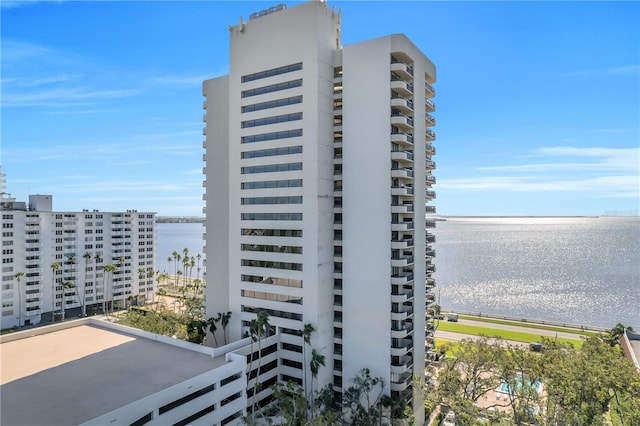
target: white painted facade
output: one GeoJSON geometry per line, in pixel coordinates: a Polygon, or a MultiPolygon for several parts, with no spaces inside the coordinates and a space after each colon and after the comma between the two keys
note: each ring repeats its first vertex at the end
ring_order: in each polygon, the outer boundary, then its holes
{"type": "Polygon", "coordinates": [[[76,316],[81,315],[84,304],[86,315],[101,311],[103,302],[121,306],[152,301],[154,297],[155,247],[155,213],[131,210],[124,212],[105,212],[97,211],[65,212],[52,211],[52,197],[48,195],[31,195],[28,204],[4,199],[2,205],[2,301],[1,328],[39,324],[42,320],[51,321],[53,311],[57,320],[71,315],[76,316]],[[117,267],[113,273],[106,275],[102,268],[110,263],[117,267]],[[52,264],[59,264],[59,268],[54,269],[52,264]],[[20,272],[25,274],[17,278],[20,272]]]}
{"type": "MultiPolygon", "coordinates": [[[[331,381],[339,394],[350,386],[350,380],[364,367],[387,381],[386,393],[412,401],[412,377],[423,377],[426,351],[432,343],[433,265],[432,235],[426,231],[435,222],[425,220],[425,214],[434,213],[432,185],[434,125],[432,96],[436,66],[403,35],[393,35],[344,47],[340,44],[340,13],[328,8],[325,2],[312,1],[289,8],[276,8],[230,28],[230,75],[204,81],[205,111],[205,171],[207,287],[207,316],[226,311],[232,311],[231,338],[240,338],[257,311],[266,310],[281,339],[300,350],[284,351],[287,361],[302,362],[302,339],[297,332],[307,323],[314,325],[311,346],[325,356],[325,367],[320,369],[317,383],[320,388],[331,381]]],[[[279,380],[303,377],[301,364],[279,380]]],[[[414,403],[417,423],[424,417],[421,400],[414,403]]]]}

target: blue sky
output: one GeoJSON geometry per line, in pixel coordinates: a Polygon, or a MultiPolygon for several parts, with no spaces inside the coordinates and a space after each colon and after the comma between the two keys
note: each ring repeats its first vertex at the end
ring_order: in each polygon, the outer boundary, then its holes
{"type": "MultiPolygon", "coordinates": [[[[345,45],[392,33],[405,33],[438,67],[436,111],[437,212],[443,215],[567,215],[638,214],[640,202],[640,2],[412,2],[336,1],[327,4],[342,9],[342,41],[345,45]]],[[[154,2],[69,1],[39,2],[3,0],[1,12],[1,140],[0,163],[7,176],[7,192],[24,201],[31,194],[54,194],[54,209],[71,211],[84,209],[157,211],[159,215],[202,215],[202,80],[225,74],[228,69],[228,25],[279,2],[154,2]]]]}

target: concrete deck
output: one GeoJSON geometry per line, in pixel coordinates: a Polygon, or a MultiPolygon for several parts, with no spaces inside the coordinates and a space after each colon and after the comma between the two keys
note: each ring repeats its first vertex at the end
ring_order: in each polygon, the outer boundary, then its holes
{"type": "Polygon", "coordinates": [[[2,343],[0,347],[0,422],[3,426],[22,425],[76,425],[215,368],[225,362],[224,357],[213,358],[207,355],[164,343],[107,329],[94,325],[79,325],[71,328],[2,343]]]}

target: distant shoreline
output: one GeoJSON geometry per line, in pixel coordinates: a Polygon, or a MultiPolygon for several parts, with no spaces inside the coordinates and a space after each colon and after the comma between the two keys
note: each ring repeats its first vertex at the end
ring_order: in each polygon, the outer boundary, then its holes
{"type": "Polygon", "coordinates": [[[205,219],[204,217],[184,216],[157,216],[156,219],[156,223],[204,223],[205,219]]]}

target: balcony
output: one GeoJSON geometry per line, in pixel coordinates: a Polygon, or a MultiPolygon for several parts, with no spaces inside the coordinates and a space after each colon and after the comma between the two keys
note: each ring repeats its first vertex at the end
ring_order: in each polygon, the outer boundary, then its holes
{"type": "Polygon", "coordinates": [[[434,117],[429,114],[425,114],[425,122],[426,126],[434,126],[436,125],[436,121],[434,117]]]}
{"type": "Polygon", "coordinates": [[[413,152],[405,150],[395,150],[391,152],[391,159],[395,161],[413,163],[414,157],[414,156],[413,152]]]}
{"type": "Polygon", "coordinates": [[[391,284],[394,285],[407,285],[413,282],[414,278],[414,277],[413,273],[401,273],[397,274],[392,274],[391,279],[391,284]]]}
{"type": "Polygon", "coordinates": [[[425,144],[425,153],[426,155],[431,156],[436,155],[436,149],[431,143],[427,142],[425,144]]]}
{"type": "Polygon", "coordinates": [[[414,140],[414,139],[413,135],[409,133],[397,132],[392,132],[391,137],[391,142],[395,143],[399,145],[409,146],[413,146],[414,140]]]}
{"type": "Polygon", "coordinates": [[[434,206],[425,206],[426,212],[427,213],[435,214],[436,212],[436,207],[434,206]]]}
{"type": "Polygon", "coordinates": [[[426,233],[425,238],[425,240],[427,244],[434,243],[436,242],[436,238],[435,235],[428,233],[426,233]]]}
{"type": "Polygon", "coordinates": [[[401,80],[394,80],[393,82],[392,80],[390,86],[393,91],[401,95],[402,96],[410,96],[414,93],[413,92],[414,89],[412,84],[401,80]]]}
{"type": "Polygon", "coordinates": [[[425,95],[427,98],[431,98],[435,96],[435,89],[431,85],[426,82],[425,83],[425,95]]]}
{"type": "Polygon", "coordinates": [[[414,246],[414,240],[412,239],[401,239],[397,240],[392,240],[391,243],[391,248],[394,249],[406,249],[410,248],[414,246]]]}
{"type": "Polygon", "coordinates": [[[401,62],[392,62],[391,65],[391,71],[401,78],[405,80],[411,80],[414,72],[412,67],[408,65],[401,62]]]}
{"type": "Polygon", "coordinates": [[[435,103],[431,100],[427,98],[425,98],[425,106],[427,111],[430,112],[434,112],[436,108],[435,103]]]}
{"type": "MultiPolygon", "coordinates": [[[[391,295],[392,297],[392,303],[397,303],[401,304],[407,302],[413,298],[414,294],[411,289],[407,289],[400,287],[399,289],[393,290],[391,295]]],[[[410,326],[405,325],[401,330],[406,330],[410,326]]],[[[393,287],[399,287],[398,285],[393,287]]],[[[411,329],[412,331],[412,326],[411,329]]]]}
{"type": "Polygon", "coordinates": [[[434,161],[428,160],[425,163],[425,168],[428,170],[433,170],[436,168],[436,164],[434,161]]]}
{"type": "Polygon", "coordinates": [[[408,339],[398,339],[401,341],[392,344],[391,349],[391,356],[399,356],[401,357],[407,355],[407,354],[413,346],[412,341],[408,339]]]}
{"type": "Polygon", "coordinates": [[[414,207],[412,203],[406,204],[392,203],[391,206],[391,213],[411,213],[414,211],[414,207]]]}
{"type": "Polygon", "coordinates": [[[41,315],[42,313],[42,309],[38,308],[34,308],[36,309],[26,311],[26,316],[34,316],[41,315]]]}
{"type": "Polygon", "coordinates": [[[431,130],[427,130],[425,134],[425,137],[427,141],[433,141],[435,140],[436,136],[435,132],[431,130]]]}
{"type": "Polygon", "coordinates": [[[436,177],[431,175],[427,175],[425,179],[426,183],[429,185],[434,185],[436,182],[436,177]]]}
{"type": "Polygon", "coordinates": [[[392,125],[405,130],[409,130],[413,129],[414,122],[412,118],[406,115],[400,114],[396,114],[391,116],[391,123],[392,125]]]}
{"type": "Polygon", "coordinates": [[[396,378],[392,378],[391,383],[391,390],[399,392],[406,390],[411,383],[413,379],[412,372],[407,372],[402,374],[401,374],[396,378]]]}
{"type": "Polygon", "coordinates": [[[412,196],[414,193],[413,187],[402,185],[391,186],[391,195],[402,196],[412,196]]]}
{"type": "Polygon", "coordinates": [[[425,256],[432,257],[436,257],[436,251],[430,246],[426,246],[425,256]]]}
{"type": "Polygon", "coordinates": [[[428,228],[435,228],[436,226],[436,221],[433,219],[427,219],[425,222],[425,227],[428,228]]]}
{"type": "Polygon", "coordinates": [[[398,221],[396,222],[392,222],[391,230],[394,231],[408,231],[414,229],[414,222],[410,221],[406,222],[398,221]]]}
{"type": "Polygon", "coordinates": [[[394,267],[405,267],[413,264],[414,260],[413,256],[400,256],[398,257],[392,257],[391,262],[391,266],[394,267]]]}
{"type": "Polygon", "coordinates": [[[414,108],[413,101],[412,101],[399,96],[395,96],[397,97],[392,97],[391,102],[391,106],[401,111],[407,113],[409,113],[413,112],[413,106],[414,108]]]}
{"type": "Polygon", "coordinates": [[[436,198],[436,193],[435,191],[427,190],[425,192],[425,199],[428,201],[432,200],[436,198]]]}
{"type": "Polygon", "coordinates": [[[427,291],[429,291],[435,287],[435,279],[431,278],[429,278],[425,280],[425,287],[427,291]]]}
{"type": "Polygon", "coordinates": [[[395,168],[391,169],[391,177],[394,178],[400,178],[411,179],[414,177],[414,173],[412,169],[406,168],[395,168]]]}

